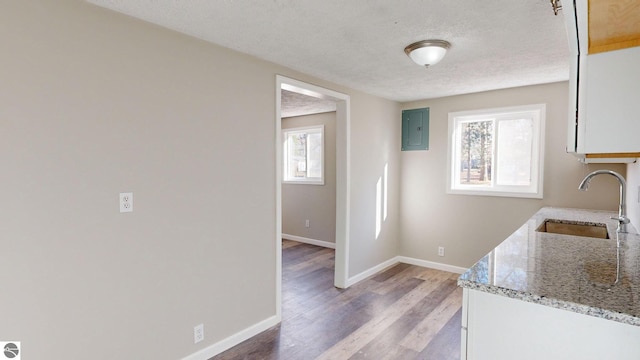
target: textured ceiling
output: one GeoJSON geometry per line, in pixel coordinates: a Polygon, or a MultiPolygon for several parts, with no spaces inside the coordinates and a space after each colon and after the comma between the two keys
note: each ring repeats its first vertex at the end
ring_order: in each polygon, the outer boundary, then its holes
{"type": "Polygon", "coordinates": [[[315,76],[319,78],[385,98],[401,102],[520,86],[568,80],[569,54],[562,12],[554,17],[549,0],[507,0],[503,1],[437,0],[194,0],[185,1],[164,0],[87,0],[92,3],[108,8],[315,76]],[[428,69],[415,65],[402,51],[407,44],[423,39],[442,39],[450,42],[452,47],[440,63],[428,69]]]}
{"type": "Polygon", "coordinates": [[[336,102],[332,100],[326,100],[286,90],[281,90],[282,97],[281,98],[281,118],[313,114],[336,111],[336,102]]]}

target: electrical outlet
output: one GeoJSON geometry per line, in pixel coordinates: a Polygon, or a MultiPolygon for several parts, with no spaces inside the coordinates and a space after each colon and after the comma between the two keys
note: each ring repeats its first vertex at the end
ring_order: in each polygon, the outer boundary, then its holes
{"type": "Polygon", "coordinates": [[[204,325],[202,324],[200,324],[194,327],[194,344],[197,343],[202,342],[200,341],[204,340],[204,325]]]}
{"type": "Polygon", "coordinates": [[[132,191],[127,193],[120,193],[119,196],[120,213],[128,212],[132,212],[133,210],[133,195],[132,191]]]}
{"type": "Polygon", "coordinates": [[[305,227],[308,228],[310,227],[310,220],[306,219],[308,220],[305,220],[305,227]]]}
{"type": "Polygon", "coordinates": [[[441,257],[445,256],[445,248],[443,247],[438,247],[438,256],[442,256],[441,257]]]}

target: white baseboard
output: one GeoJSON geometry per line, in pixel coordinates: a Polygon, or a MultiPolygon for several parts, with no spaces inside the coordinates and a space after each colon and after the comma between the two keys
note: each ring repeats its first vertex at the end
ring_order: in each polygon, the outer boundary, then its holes
{"type": "Polygon", "coordinates": [[[398,256],[398,261],[404,263],[418,266],[440,270],[455,273],[461,274],[469,270],[466,268],[435,262],[402,256],[398,256]]]}
{"type": "Polygon", "coordinates": [[[398,263],[398,256],[388,260],[358,274],[352,277],[347,279],[346,287],[349,287],[354,284],[363,280],[368,277],[377,273],[381,271],[398,263]]]}
{"type": "Polygon", "coordinates": [[[347,280],[347,287],[349,287],[356,283],[365,279],[370,276],[375,274],[398,263],[403,263],[439,270],[460,274],[465,272],[469,269],[461,267],[445,264],[430,261],[407,257],[401,256],[397,256],[352,277],[347,280]]]}
{"type": "MultiPolygon", "coordinates": [[[[229,337],[207,347],[182,359],[183,360],[206,360],[278,324],[279,320],[276,316],[272,316],[237,333],[229,337]]],[[[365,271],[348,279],[346,286],[349,287],[381,271],[398,263],[403,263],[455,273],[462,274],[467,270],[466,268],[424,260],[401,256],[396,256],[365,271]]],[[[309,243],[315,245],[335,248],[335,244],[321,241],[283,234],[283,238],[295,241],[309,243]],[[322,244],[308,242],[308,240],[321,243],[322,244]]]]}
{"type": "Polygon", "coordinates": [[[282,238],[285,239],[309,244],[323,247],[328,248],[335,249],[336,246],[335,243],[319,240],[312,239],[298,236],[286,234],[282,234],[282,238]]]}
{"type": "Polygon", "coordinates": [[[188,356],[183,358],[182,360],[207,360],[216,355],[221,353],[238,344],[280,323],[277,316],[272,316],[237,333],[188,356]]]}

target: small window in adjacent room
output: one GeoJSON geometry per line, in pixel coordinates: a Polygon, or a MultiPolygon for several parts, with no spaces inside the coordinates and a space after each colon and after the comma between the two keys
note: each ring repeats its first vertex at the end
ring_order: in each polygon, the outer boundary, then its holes
{"type": "Polygon", "coordinates": [[[290,183],[324,185],[324,125],[307,127],[284,129],[283,132],[283,182],[290,183]]]}
{"type": "Polygon", "coordinates": [[[449,150],[448,193],[455,194],[480,195],[537,198],[542,198],[543,192],[544,125],[546,108],[544,104],[525,106],[449,113],[449,150]]]}

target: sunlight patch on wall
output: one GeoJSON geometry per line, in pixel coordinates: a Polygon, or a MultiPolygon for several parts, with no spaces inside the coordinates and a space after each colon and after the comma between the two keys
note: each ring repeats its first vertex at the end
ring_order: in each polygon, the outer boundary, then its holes
{"type": "Polygon", "coordinates": [[[387,218],[388,214],[388,172],[388,164],[385,164],[384,169],[383,176],[378,179],[376,186],[376,234],[375,238],[377,239],[379,236],[381,231],[382,225],[387,218]]]}
{"type": "Polygon", "coordinates": [[[376,189],[376,239],[378,238],[381,231],[382,219],[381,215],[382,211],[382,178],[380,177],[377,182],[376,189]]]}
{"type": "Polygon", "coordinates": [[[387,203],[388,205],[388,163],[386,163],[384,169],[384,185],[383,183],[384,189],[384,198],[383,196],[384,206],[383,204],[384,210],[383,208],[384,216],[383,221],[386,221],[388,213],[388,208],[387,203]]]}

